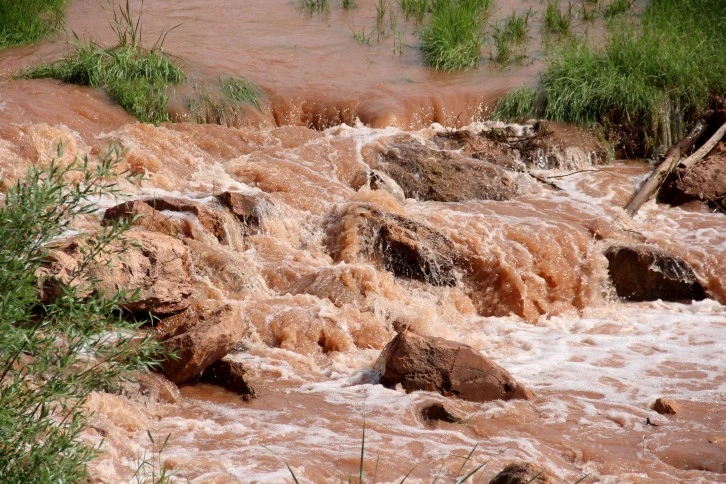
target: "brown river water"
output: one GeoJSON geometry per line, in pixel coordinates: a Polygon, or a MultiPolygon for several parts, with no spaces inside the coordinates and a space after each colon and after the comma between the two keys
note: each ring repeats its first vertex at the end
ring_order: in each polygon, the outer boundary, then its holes
{"type": "MultiPolygon", "coordinates": [[[[248,401],[217,387],[201,384],[182,387],[179,402],[132,402],[113,395],[94,395],[90,403],[93,427],[84,438],[105,450],[89,466],[94,482],[132,482],[143,452],[152,457],[147,429],[158,443],[170,437],[160,458],[180,482],[292,482],[287,463],[301,482],[357,481],[364,427],[366,481],[413,482],[453,482],[480,463],[489,462],[470,481],[486,482],[510,462],[525,460],[539,465],[558,482],[726,482],[726,217],[698,205],[677,208],[647,203],[632,220],[621,209],[649,169],[642,163],[619,162],[596,170],[586,162],[545,172],[561,190],[555,190],[523,173],[515,173],[518,197],[509,201],[444,202],[397,200],[385,192],[351,188],[352,180],[371,163],[371,153],[401,134],[431,147],[442,125],[467,125],[476,132],[495,98],[508,88],[534,82],[540,60],[506,70],[487,66],[465,74],[443,75],[422,68],[416,48],[408,47],[398,56],[391,36],[375,41],[375,2],[358,0],[358,8],[346,13],[333,1],[329,15],[307,16],[291,1],[180,0],[175,2],[146,0],[143,31],[149,43],[164,29],[180,24],[167,38],[163,48],[183,61],[199,80],[227,74],[246,75],[271,94],[264,113],[242,127],[172,123],[156,127],[138,123],[102,93],[51,81],[0,81],[0,187],[7,188],[32,163],[47,163],[62,139],[66,158],[101,153],[112,140],[126,149],[128,166],[147,175],[141,185],[121,185],[129,197],[170,195],[212,204],[212,195],[227,190],[266,195],[268,202],[259,234],[223,242],[203,241],[211,248],[196,262],[205,292],[194,297],[231,303],[252,328],[242,351],[232,355],[253,373],[259,398],[248,401]],[[476,261],[482,291],[469,292],[460,284],[439,287],[398,277],[360,259],[335,263],[324,245],[332,214],[361,202],[426,223],[450,238],[456,250],[476,261]],[[394,321],[426,334],[469,344],[507,369],[536,395],[531,401],[472,403],[422,391],[406,394],[378,385],[372,367],[383,346],[392,338],[394,321]],[[647,242],[689,261],[712,297],[692,304],[661,302],[626,303],[618,301],[609,282],[603,248],[613,241],[647,242]],[[444,402],[449,410],[465,419],[463,424],[423,422],[418,410],[429,402],[444,402]],[[658,415],[649,406],[662,395],[679,401],[682,410],[675,416],[658,415]],[[374,31],[370,46],[355,43],[352,30],[374,31]]],[[[71,1],[67,28],[109,43],[107,5],[94,0],[71,1]]],[[[61,40],[0,52],[0,74],[62,55],[68,46],[61,40]]],[[[541,1],[499,2],[498,16],[518,9],[541,8],[541,1]]],[[[416,38],[399,13],[403,42],[413,47],[416,38]]],[[[342,250],[358,242],[343,232],[342,250]]],[[[99,213],[118,201],[100,200],[99,213]]]]}

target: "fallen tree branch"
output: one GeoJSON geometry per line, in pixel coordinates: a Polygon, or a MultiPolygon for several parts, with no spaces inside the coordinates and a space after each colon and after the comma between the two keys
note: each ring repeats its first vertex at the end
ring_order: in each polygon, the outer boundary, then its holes
{"type": "Polygon", "coordinates": [[[725,122],[702,147],[690,156],[678,164],[679,167],[689,169],[693,167],[696,163],[702,159],[719,143],[726,133],[726,124],[725,122]]]}
{"type": "Polygon", "coordinates": [[[658,190],[667,176],[676,166],[684,153],[688,151],[703,133],[705,129],[705,124],[699,122],[690,133],[670,148],[666,154],[666,159],[650,175],[640,188],[634,195],[625,208],[627,214],[632,217],[646,201],[650,199],[658,190]]]}

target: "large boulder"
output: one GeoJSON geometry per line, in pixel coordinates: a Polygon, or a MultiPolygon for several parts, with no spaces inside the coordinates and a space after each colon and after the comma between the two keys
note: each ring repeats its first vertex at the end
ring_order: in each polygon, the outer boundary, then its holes
{"type": "Polygon", "coordinates": [[[351,263],[366,260],[371,262],[399,277],[421,280],[436,286],[452,286],[456,284],[456,276],[455,269],[456,255],[452,247],[452,242],[444,235],[421,223],[394,213],[387,212],[368,204],[352,204],[345,207],[334,216],[327,228],[327,247],[334,259],[351,263]]]}
{"type": "Polygon", "coordinates": [[[217,307],[207,308],[193,308],[161,321],[156,329],[156,336],[167,350],[173,353],[162,362],[162,373],[173,382],[178,384],[194,381],[211,365],[217,362],[238,346],[247,333],[247,326],[236,309],[230,305],[226,304],[217,307]]]}
{"type": "Polygon", "coordinates": [[[399,135],[382,141],[378,141],[364,149],[364,157],[369,166],[390,176],[403,190],[407,198],[445,202],[457,202],[476,199],[507,200],[517,196],[517,180],[503,169],[489,162],[465,157],[455,152],[432,149],[422,144],[410,135],[399,135]]]}
{"type": "Polygon", "coordinates": [[[706,297],[704,289],[689,264],[677,257],[668,254],[655,247],[644,245],[616,245],[608,247],[605,251],[605,255],[609,262],[609,275],[619,297],[632,301],[648,301],[660,299],[666,301],[702,300],[706,297]]]}
{"type": "MultiPolygon", "coordinates": [[[[136,299],[123,305],[124,309],[134,312],[150,312],[157,315],[169,314],[181,311],[189,306],[189,298],[192,292],[192,272],[188,248],[182,241],[164,234],[154,232],[133,230],[126,233],[123,240],[113,241],[108,248],[114,255],[106,260],[101,260],[87,269],[87,275],[94,283],[94,288],[108,294],[124,289],[130,293],[136,292],[136,299]]],[[[82,238],[72,238],[61,243],[49,253],[47,263],[40,272],[44,293],[51,296],[55,284],[73,280],[73,276],[83,258],[87,242],[82,238]]]]}
{"type": "Polygon", "coordinates": [[[388,387],[394,387],[399,384],[408,392],[417,390],[436,391],[446,396],[454,396],[465,400],[481,402],[494,400],[527,399],[531,398],[531,393],[514,379],[507,371],[467,345],[435,337],[425,337],[409,331],[402,331],[384,348],[374,367],[380,374],[380,383],[388,387]]]}

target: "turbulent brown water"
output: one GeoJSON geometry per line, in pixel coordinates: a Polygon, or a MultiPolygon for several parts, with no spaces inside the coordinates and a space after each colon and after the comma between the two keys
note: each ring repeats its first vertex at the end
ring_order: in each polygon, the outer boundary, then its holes
{"type": "MultiPolygon", "coordinates": [[[[248,401],[211,385],[185,386],[179,403],[132,403],[113,395],[95,395],[91,402],[93,428],[85,437],[106,450],[90,467],[95,482],[131,482],[141,454],[152,450],[146,430],[159,442],[170,436],[160,460],[180,478],[196,482],[291,482],[287,462],[302,482],[338,482],[358,473],[363,428],[365,424],[365,472],[383,482],[398,482],[410,471],[410,482],[448,482],[488,460],[473,482],[486,482],[512,460],[534,462],[564,482],[670,482],[726,482],[726,306],[726,217],[699,206],[675,208],[648,203],[632,221],[621,209],[647,170],[643,165],[620,163],[596,170],[544,172],[563,190],[556,191],[524,174],[516,174],[519,196],[511,201],[430,202],[398,201],[384,192],[351,189],[351,181],[371,163],[371,150],[404,132],[430,147],[439,128],[429,123],[464,124],[481,115],[500,90],[532,80],[537,64],[505,71],[490,68],[446,77],[421,68],[414,48],[394,57],[390,41],[360,47],[351,37],[351,29],[375,27],[373,2],[358,1],[359,9],[346,14],[335,6],[328,16],[306,17],[290,2],[187,1],[146,3],[144,34],[153,40],[160,30],[183,21],[164,45],[203,77],[229,73],[248,76],[272,92],[272,105],[262,125],[235,128],[178,123],[156,127],[138,123],[101,93],[50,81],[0,82],[0,184],[7,188],[33,162],[47,163],[62,139],[66,158],[101,153],[111,140],[126,148],[128,166],[147,175],[141,186],[123,185],[130,197],[172,195],[212,204],[212,196],[226,189],[269,196],[270,203],[261,220],[261,233],[223,244],[207,240],[212,248],[196,263],[207,292],[194,297],[232,303],[253,329],[237,359],[247,364],[258,383],[258,398],[248,401]],[[482,291],[468,294],[461,285],[438,287],[397,277],[364,261],[334,263],[324,245],[333,212],[360,201],[431,225],[451,239],[456,249],[476,261],[482,291]],[[498,362],[535,393],[534,400],[477,404],[423,392],[405,394],[376,385],[372,365],[393,334],[394,320],[423,333],[466,343],[498,362]],[[614,240],[648,242],[683,258],[693,266],[712,297],[692,304],[619,302],[609,282],[603,248],[614,240]],[[465,424],[424,423],[419,407],[436,400],[467,420],[465,424]],[[660,416],[649,407],[661,395],[679,400],[683,408],[676,416],[660,416]],[[471,460],[460,473],[463,459],[476,445],[471,460]],[[317,132],[305,126],[332,126],[317,132]]],[[[106,14],[96,1],[72,1],[68,27],[104,39],[106,14]]],[[[47,43],[0,53],[1,72],[62,54],[63,43],[47,43]]],[[[116,203],[105,199],[99,209],[116,203]]]]}

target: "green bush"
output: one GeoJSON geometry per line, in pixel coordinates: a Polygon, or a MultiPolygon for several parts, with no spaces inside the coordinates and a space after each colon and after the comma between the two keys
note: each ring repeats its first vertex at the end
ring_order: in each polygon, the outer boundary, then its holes
{"type": "Polygon", "coordinates": [[[47,35],[60,26],[68,0],[1,0],[0,5],[0,48],[34,42],[47,35]]]}
{"type": "Polygon", "coordinates": [[[108,180],[118,162],[118,151],[110,151],[93,169],[86,159],[77,161],[64,168],[54,162],[46,169],[31,168],[26,177],[9,190],[0,213],[0,388],[0,482],[78,482],[87,479],[85,464],[96,452],[78,440],[88,420],[82,408],[91,391],[110,387],[130,371],[148,368],[155,365],[154,357],[160,346],[149,337],[138,336],[138,325],[124,320],[119,306],[131,297],[122,291],[111,294],[100,293],[88,277],[89,267],[112,256],[109,243],[122,236],[128,226],[121,224],[111,225],[98,232],[85,237],[83,256],[74,272],[62,283],[52,284],[53,290],[41,299],[39,288],[44,283],[38,272],[46,260],[49,245],[71,231],[74,219],[94,212],[97,198],[114,194],[114,184],[108,180]]]}
{"type": "MultiPolygon", "coordinates": [[[[551,58],[540,82],[544,98],[540,114],[553,120],[577,123],[586,126],[599,125],[614,143],[628,155],[647,155],[662,144],[668,144],[684,134],[689,124],[706,111],[712,98],[726,95],[726,4],[721,0],[652,0],[644,11],[638,27],[623,22],[612,26],[613,30],[602,45],[569,44],[551,58]]],[[[535,98],[514,94],[503,99],[495,111],[502,118],[516,117],[519,113],[535,111],[535,98]]]]}
{"type": "Polygon", "coordinates": [[[93,42],[83,45],[78,45],[74,53],[55,63],[40,65],[24,71],[21,75],[27,78],[53,78],[69,83],[105,89],[118,103],[142,122],[158,123],[170,120],[167,110],[168,88],[185,80],[184,74],[161,49],[163,35],[151,49],[144,48],[141,43],[140,21],[133,22],[128,1],[115,15],[113,25],[117,35],[118,45],[108,48],[104,48],[93,42]]]}
{"type": "Polygon", "coordinates": [[[483,30],[491,0],[435,0],[432,5],[432,11],[420,34],[420,43],[424,61],[427,66],[440,70],[447,71],[461,70],[473,68],[478,65],[483,41],[483,30]]]}

